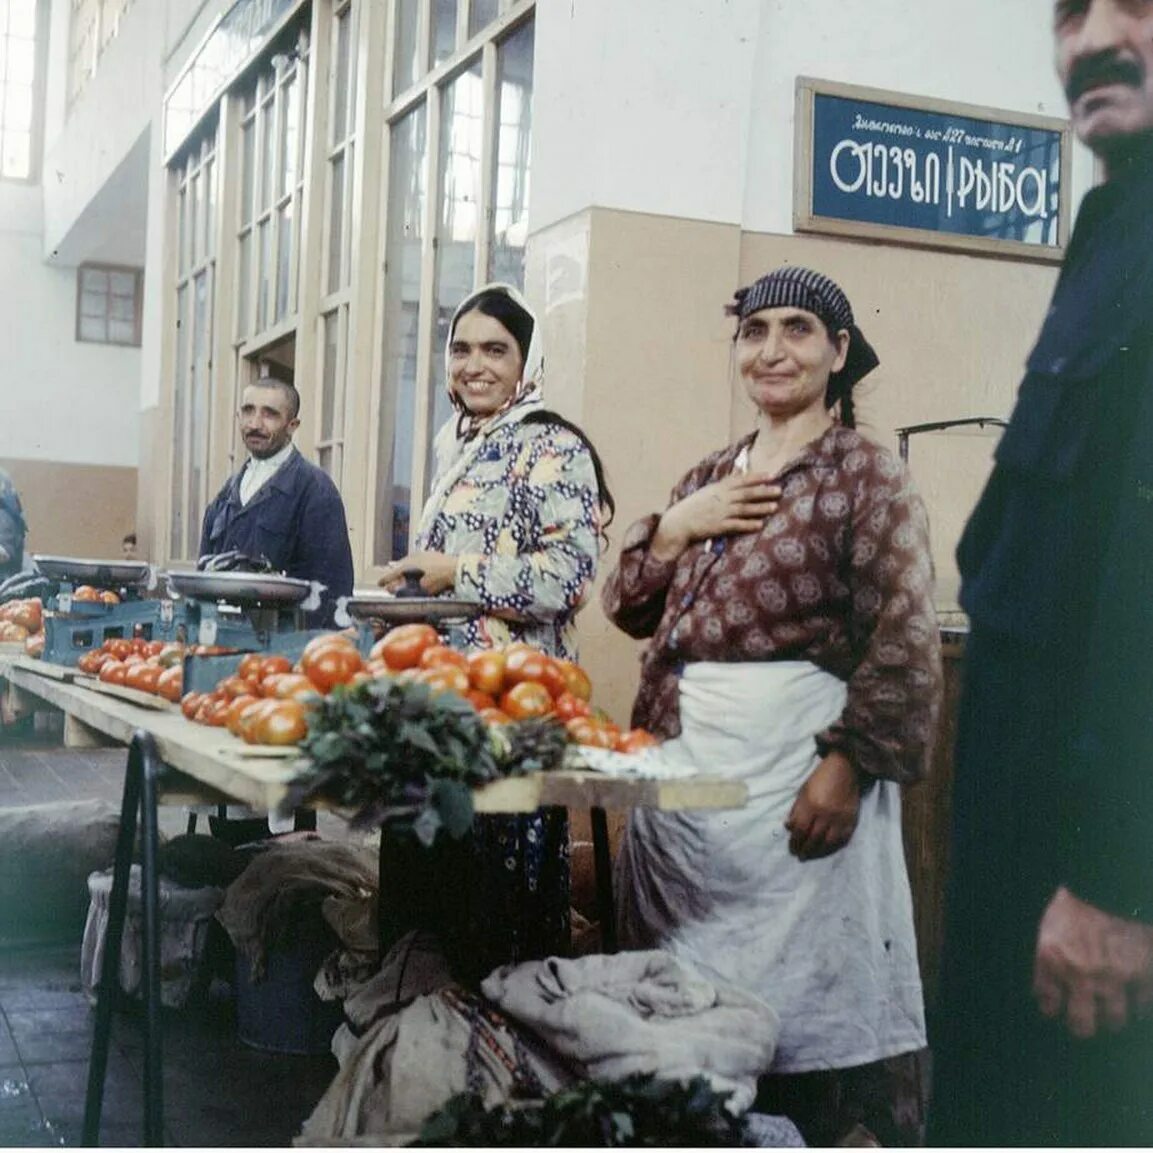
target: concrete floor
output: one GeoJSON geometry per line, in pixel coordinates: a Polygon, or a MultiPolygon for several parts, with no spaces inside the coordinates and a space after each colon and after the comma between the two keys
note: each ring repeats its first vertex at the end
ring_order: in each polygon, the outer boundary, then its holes
{"type": "MultiPolygon", "coordinates": [[[[80,928],[71,909],[64,924],[51,922],[30,891],[28,925],[13,925],[20,914],[7,909],[0,944],[0,1147],[73,1146],[80,1141],[94,1015],[80,985],[80,928]]],[[[306,1057],[272,1054],[247,1047],[237,1038],[232,1001],[225,999],[164,1013],[165,1140],[179,1146],[288,1146],[337,1070],[330,1054],[306,1057]]],[[[0,818],[23,806],[82,801],[119,806],[125,759],[124,749],[72,751],[61,748],[54,727],[41,725],[39,731],[0,732],[0,818]]],[[[142,1144],[142,1037],[137,1013],[116,1012],[100,1138],[102,1145],[129,1147],[142,1144]]],[[[185,831],[186,811],[170,808],[161,810],[161,829],[168,834],[185,831]]],[[[42,892],[51,892],[54,878],[43,877],[42,892]]],[[[4,845],[0,840],[0,871],[5,870],[4,845]]]]}

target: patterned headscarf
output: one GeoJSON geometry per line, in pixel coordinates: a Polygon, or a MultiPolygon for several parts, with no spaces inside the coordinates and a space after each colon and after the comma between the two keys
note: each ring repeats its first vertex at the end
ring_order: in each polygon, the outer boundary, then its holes
{"type": "Polygon", "coordinates": [[[849,343],[844,366],[830,376],[825,403],[830,407],[838,401],[842,402],[844,416],[847,407],[849,418],[845,423],[851,423],[851,392],[856,383],[881,363],[877,355],[856,325],[850,303],[842,289],[831,279],[815,271],[797,266],[786,266],[773,271],[752,284],[735,292],[733,302],[726,306],[725,312],[740,319],[765,309],[784,307],[799,308],[817,315],[833,335],[843,329],[849,333],[849,343]]]}

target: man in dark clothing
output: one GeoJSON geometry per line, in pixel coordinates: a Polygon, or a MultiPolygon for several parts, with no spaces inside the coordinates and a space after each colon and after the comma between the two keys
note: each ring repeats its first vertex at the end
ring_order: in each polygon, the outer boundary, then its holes
{"type": "Polygon", "coordinates": [[[22,570],[26,530],[21,502],[9,475],[0,468],[0,582],[22,570]]]}
{"type": "Polygon", "coordinates": [[[239,416],[240,429],[250,456],[244,467],[228,481],[205,512],[200,549],[201,557],[235,551],[256,559],[262,557],[290,577],[317,581],[326,586],[320,610],[310,615],[307,623],[314,628],[332,624],[336,597],[352,594],[353,566],[345,513],[340,494],[327,474],[300,455],[292,444],[292,434],[298,426],[299,395],[292,385],[266,377],[244,389],[239,416]]]}
{"type": "Polygon", "coordinates": [[[957,744],[953,852],[940,1003],[933,1033],[934,1081],[927,1140],[934,1145],[1153,1145],[1153,566],[1153,66],[1153,4],[1148,0],[1056,0],[1057,65],[1077,134],[1104,162],[1107,179],[1083,203],[1048,316],[1029,362],[1012,420],[997,450],[995,469],[959,545],[963,603],[971,622],[957,744]]]}

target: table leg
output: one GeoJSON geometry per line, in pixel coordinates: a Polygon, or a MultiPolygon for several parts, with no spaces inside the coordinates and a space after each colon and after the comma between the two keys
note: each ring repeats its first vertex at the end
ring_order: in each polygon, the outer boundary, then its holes
{"type": "Polygon", "coordinates": [[[114,1004],[118,995],[122,937],[126,919],[129,884],[138,816],[142,837],[141,890],[143,941],[143,988],[145,1000],[144,1145],[153,1147],[163,1145],[162,1060],[160,1006],[159,908],[157,854],[158,844],[157,782],[163,767],[151,735],[138,729],[129,747],[110,898],[108,924],[97,1002],[82,1134],[84,1146],[98,1145],[114,1004]]]}
{"type": "Polygon", "coordinates": [[[597,906],[601,929],[602,951],[607,954],[616,952],[618,947],[615,918],[615,905],[612,880],[612,865],[608,834],[606,810],[601,807],[595,806],[590,809],[590,817],[594,854],[594,870],[596,886],[597,906]]]}

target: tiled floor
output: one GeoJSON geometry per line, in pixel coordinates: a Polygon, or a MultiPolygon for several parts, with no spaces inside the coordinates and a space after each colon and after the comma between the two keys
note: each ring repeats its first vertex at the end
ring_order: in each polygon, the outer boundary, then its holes
{"type": "MultiPolygon", "coordinates": [[[[67,933],[51,933],[39,941],[0,930],[0,939],[20,938],[25,947],[0,949],[0,1147],[72,1146],[80,1141],[94,1013],[80,987],[79,932],[70,919],[67,933]]],[[[288,1146],[336,1071],[335,1060],[327,1054],[307,1058],[255,1051],[238,1040],[231,1001],[223,1000],[164,1014],[164,1109],[166,1142],[182,1146],[288,1146]]],[[[58,746],[59,733],[45,731],[0,735],[0,810],[63,801],[100,801],[119,806],[125,750],[66,751],[58,746]]],[[[135,1146],[142,1144],[142,1035],[137,1014],[116,1012],[100,1137],[102,1145],[135,1146]]],[[[178,809],[162,809],[161,826],[167,833],[183,832],[187,814],[178,809]]],[[[33,921],[42,938],[45,921],[42,908],[33,921]]],[[[0,873],[7,868],[0,842],[0,873]]]]}

